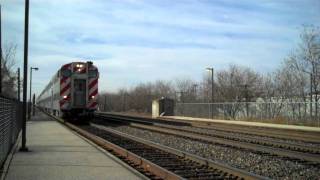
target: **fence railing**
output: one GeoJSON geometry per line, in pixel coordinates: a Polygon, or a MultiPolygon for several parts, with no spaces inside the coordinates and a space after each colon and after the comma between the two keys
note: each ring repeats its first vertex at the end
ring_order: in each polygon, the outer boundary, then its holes
{"type": "Polygon", "coordinates": [[[22,104],[15,100],[10,99],[0,96],[0,169],[1,169],[11,149],[16,141],[18,136],[21,129],[22,109],[22,104]]]}
{"type": "Polygon", "coordinates": [[[234,103],[176,103],[175,110],[175,115],[179,116],[183,116],[205,118],[236,120],[256,121],[261,122],[267,122],[285,124],[316,126],[319,127],[320,125],[320,104],[313,103],[309,102],[266,102],[261,103],[255,102],[236,102],[234,103]]]}

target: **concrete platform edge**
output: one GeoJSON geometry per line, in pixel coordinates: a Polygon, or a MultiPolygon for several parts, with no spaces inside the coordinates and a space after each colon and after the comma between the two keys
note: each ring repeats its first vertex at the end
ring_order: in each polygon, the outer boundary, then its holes
{"type": "Polygon", "coordinates": [[[88,139],[80,135],[71,129],[67,128],[69,127],[64,126],[64,124],[60,122],[63,126],[65,128],[69,130],[74,134],[81,138],[87,142],[95,148],[104,154],[109,157],[113,160],[115,161],[122,166],[127,169],[134,173],[136,175],[142,178],[142,179],[149,180],[149,178],[148,178],[135,169],[125,163],[118,158],[116,157],[112,154],[107,151],[96,144],[92,142],[88,139]]]}
{"type": "Polygon", "coordinates": [[[78,133],[71,129],[66,126],[65,125],[64,120],[60,118],[47,113],[48,112],[41,111],[43,112],[51,118],[53,119],[62,125],[62,127],[63,127],[68,130],[74,134],[87,142],[99,151],[101,152],[115,161],[119,164],[133,173],[143,179],[147,180],[150,178],[148,178],[135,169],[125,163],[118,158],[116,157],[112,154],[102,148],[96,144],[92,142],[88,139],[78,134],[78,133]]]}
{"type": "Polygon", "coordinates": [[[198,118],[183,116],[161,116],[163,117],[158,117],[158,119],[165,118],[175,120],[195,122],[210,123],[230,124],[233,125],[231,124],[242,126],[261,127],[274,129],[291,130],[305,132],[313,132],[317,133],[320,132],[320,127],[303,126],[293,125],[280,124],[266,123],[258,122],[242,121],[228,120],[210,119],[202,118],[198,118]]]}

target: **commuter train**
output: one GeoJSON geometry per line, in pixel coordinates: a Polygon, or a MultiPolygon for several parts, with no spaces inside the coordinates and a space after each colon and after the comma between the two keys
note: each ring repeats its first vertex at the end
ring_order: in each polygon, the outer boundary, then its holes
{"type": "Polygon", "coordinates": [[[47,111],[54,115],[66,118],[81,117],[92,117],[98,106],[97,100],[98,96],[98,81],[99,75],[98,68],[94,66],[92,62],[88,61],[89,62],[74,62],[67,64],[63,65],[53,77],[49,83],[37,98],[37,105],[47,111]]]}

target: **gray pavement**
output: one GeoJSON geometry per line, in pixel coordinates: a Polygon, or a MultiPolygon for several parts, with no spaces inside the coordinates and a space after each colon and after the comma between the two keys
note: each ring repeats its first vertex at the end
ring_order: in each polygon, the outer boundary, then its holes
{"type": "Polygon", "coordinates": [[[14,155],[6,178],[8,180],[61,180],[78,179],[76,180],[89,179],[140,179],[142,178],[123,166],[110,155],[108,156],[83,139],[55,121],[50,120],[47,116],[41,113],[34,118],[34,121],[27,121],[27,146],[31,152],[21,152],[17,151],[14,155]]]}
{"type": "Polygon", "coordinates": [[[233,125],[233,124],[237,125],[241,125],[259,127],[264,127],[271,128],[282,129],[287,130],[285,129],[292,130],[306,131],[313,132],[320,132],[320,128],[319,127],[315,127],[301,126],[296,125],[276,124],[259,122],[242,121],[234,120],[225,120],[215,119],[197,118],[193,117],[177,116],[163,116],[163,117],[176,120],[190,121],[207,122],[213,122],[229,124],[233,125]]]}

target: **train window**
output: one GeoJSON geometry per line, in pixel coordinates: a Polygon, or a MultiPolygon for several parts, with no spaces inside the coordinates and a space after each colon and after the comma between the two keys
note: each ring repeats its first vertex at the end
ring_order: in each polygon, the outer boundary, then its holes
{"type": "Polygon", "coordinates": [[[78,83],[80,84],[77,84],[76,89],[78,91],[83,91],[83,87],[82,84],[78,83]]]}
{"type": "Polygon", "coordinates": [[[61,70],[61,72],[62,76],[66,77],[70,77],[71,75],[71,70],[67,69],[65,69],[61,70]]]}
{"type": "Polygon", "coordinates": [[[89,70],[88,74],[89,78],[93,78],[97,77],[98,74],[97,70],[89,70]]]}

